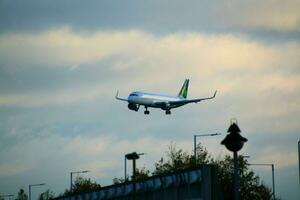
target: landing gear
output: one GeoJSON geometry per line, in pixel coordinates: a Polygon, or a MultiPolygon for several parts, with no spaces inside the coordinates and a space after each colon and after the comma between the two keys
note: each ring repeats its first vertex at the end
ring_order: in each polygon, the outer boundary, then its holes
{"type": "Polygon", "coordinates": [[[171,111],[170,110],[166,110],[166,115],[170,115],[171,113],[171,111]]]}
{"type": "Polygon", "coordinates": [[[147,108],[146,106],[145,108],[146,110],[144,112],[145,115],[149,115],[150,113],[147,108]]]}
{"type": "Polygon", "coordinates": [[[137,105],[135,109],[136,112],[138,112],[140,105],[137,105]]]}

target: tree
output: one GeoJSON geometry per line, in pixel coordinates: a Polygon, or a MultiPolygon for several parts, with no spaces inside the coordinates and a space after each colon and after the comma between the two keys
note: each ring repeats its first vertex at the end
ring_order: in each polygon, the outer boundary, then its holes
{"type": "MultiPolygon", "coordinates": [[[[161,159],[155,163],[155,170],[153,174],[162,174],[172,172],[197,166],[205,164],[211,164],[217,166],[217,175],[220,186],[224,196],[224,200],[229,200],[233,199],[233,185],[232,181],[233,165],[233,160],[230,156],[226,156],[223,160],[218,161],[213,159],[209,154],[206,149],[199,144],[197,148],[197,163],[195,163],[195,157],[185,152],[181,149],[177,149],[175,145],[171,144],[167,153],[167,160],[161,159]]],[[[249,169],[248,161],[244,157],[240,156],[239,159],[240,195],[242,200],[268,200],[272,199],[272,193],[270,189],[262,183],[261,184],[259,178],[253,171],[249,169]]]]}
{"type": "Polygon", "coordinates": [[[73,185],[72,190],[68,190],[67,188],[63,194],[63,196],[67,195],[71,195],[80,193],[93,191],[101,188],[101,185],[96,183],[97,182],[93,182],[89,179],[86,179],[82,177],[77,177],[74,184],[73,185]]]}
{"type": "Polygon", "coordinates": [[[208,153],[206,149],[199,144],[196,149],[197,153],[197,163],[195,163],[195,156],[193,155],[189,155],[188,152],[184,151],[181,149],[177,149],[176,145],[175,145],[171,143],[167,152],[166,151],[168,159],[169,160],[165,161],[164,160],[163,156],[159,161],[155,163],[155,171],[152,173],[155,175],[167,173],[174,172],[178,170],[186,169],[191,167],[204,164],[208,164],[212,162],[212,158],[211,157],[208,153]]]}
{"type": "Polygon", "coordinates": [[[27,195],[23,189],[20,189],[20,191],[18,193],[16,200],[28,200],[28,196],[27,195]]]}
{"type": "Polygon", "coordinates": [[[41,200],[50,200],[54,198],[54,194],[52,190],[51,192],[49,189],[44,192],[40,194],[38,199],[41,200]]]}
{"type": "Polygon", "coordinates": [[[136,179],[137,181],[147,179],[149,176],[150,178],[150,171],[148,170],[144,167],[140,169],[137,168],[136,171],[136,179]]]}
{"type": "MultiPolygon", "coordinates": [[[[148,170],[144,167],[140,169],[138,168],[136,168],[136,179],[137,181],[146,179],[146,178],[150,177],[150,173],[151,174],[149,170],[148,170]]],[[[124,178],[119,178],[115,177],[114,179],[113,177],[113,184],[120,184],[125,182],[124,178]]],[[[127,177],[127,180],[125,181],[130,181],[127,177]]],[[[132,177],[131,175],[131,179],[132,181],[132,177]]]]}
{"type": "MultiPolygon", "coordinates": [[[[272,199],[272,193],[270,189],[262,183],[261,184],[260,179],[253,171],[249,169],[249,165],[247,159],[242,156],[238,156],[238,162],[239,168],[240,198],[244,200],[268,200],[272,199]]],[[[212,163],[218,167],[218,180],[221,186],[222,191],[225,199],[233,199],[233,184],[232,180],[233,164],[233,158],[227,155],[223,160],[215,161],[212,163]]]]}

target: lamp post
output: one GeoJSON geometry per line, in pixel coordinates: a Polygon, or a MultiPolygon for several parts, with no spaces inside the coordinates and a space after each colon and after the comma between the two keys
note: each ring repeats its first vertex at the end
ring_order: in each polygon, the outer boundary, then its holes
{"type": "MultiPolygon", "coordinates": [[[[145,153],[141,153],[131,152],[133,153],[126,154],[125,157],[125,162],[126,164],[126,159],[134,161],[133,162],[133,174],[132,178],[133,184],[133,199],[135,200],[136,198],[136,183],[135,185],[136,177],[136,160],[139,159],[140,155],[145,155],[145,153]]],[[[125,181],[126,179],[126,166],[125,168],[125,181]]]]}
{"type": "Polygon", "coordinates": [[[221,133],[214,133],[212,134],[195,134],[194,137],[194,150],[195,164],[197,164],[197,140],[196,142],[197,138],[198,137],[213,136],[221,135],[221,133]]]}
{"type": "MultiPolygon", "coordinates": [[[[134,153],[125,154],[124,159],[124,183],[127,179],[127,159],[129,160],[131,159],[127,158],[129,154],[129,158],[131,154],[135,153],[137,152],[132,152],[134,153]]],[[[139,155],[144,155],[147,153],[139,153],[136,155],[141,156],[139,155]]]]}
{"type": "Polygon", "coordinates": [[[70,172],[70,191],[72,191],[73,184],[72,177],[73,179],[73,174],[75,174],[86,173],[90,171],[88,170],[83,170],[85,171],[80,171],[70,172]]]}
{"type": "Polygon", "coordinates": [[[272,186],[273,190],[272,188],[273,192],[272,191],[273,195],[273,199],[275,200],[276,199],[275,196],[275,187],[274,172],[274,164],[268,164],[262,163],[264,164],[258,163],[254,163],[256,164],[250,163],[247,165],[258,166],[271,166],[272,172],[272,186]]]}
{"type": "Polygon", "coordinates": [[[42,186],[46,184],[44,183],[40,183],[42,184],[30,184],[29,187],[29,200],[31,200],[31,188],[37,186],[42,186]]]}
{"type": "Polygon", "coordinates": [[[235,200],[239,200],[239,194],[238,189],[239,191],[238,169],[238,156],[237,152],[242,149],[243,146],[245,142],[249,141],[248,140],[240,135],[240,131],[241,132],[237,124],[238,123],[233,122],[232,123],[228,129],[229,134],[222,140],[221,144],[225,146],[228,150],[233,152],[234,160],[234,165],[233,182],[234,198],[235,200]]]}
{"type": "Polygon", "coordinates": [[[298,142],[298,153],[299,167],[298,165],[299,171],[299,190],[300,188],[300,139],[298,142]]]}

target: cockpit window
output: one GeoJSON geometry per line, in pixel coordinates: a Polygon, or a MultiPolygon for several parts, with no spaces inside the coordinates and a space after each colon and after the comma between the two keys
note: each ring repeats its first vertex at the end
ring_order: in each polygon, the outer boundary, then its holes
{"type": "Polygon", "coordinates": [[[139,96],[137,94],[133,93],[134,94],[130,94],[130,96],[139,96]]]}

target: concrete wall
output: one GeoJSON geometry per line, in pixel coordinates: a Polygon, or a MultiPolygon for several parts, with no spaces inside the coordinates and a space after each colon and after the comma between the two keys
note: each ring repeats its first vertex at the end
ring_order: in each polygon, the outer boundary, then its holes
{"type": "Polygon", "coordinates": [[[132,182],[104,187],[100,190],[76,195],[56,198],[58,200],[130,200],[134,199],[139,200],[217,200],[222,199],[216,179],[216,171],[214,166],[210,165],[205,165],[200,167],[187,170],[179,171],[175,173],[151,177],[143,181],[136,182],[136,192],[134,193],[132,182]]]}

